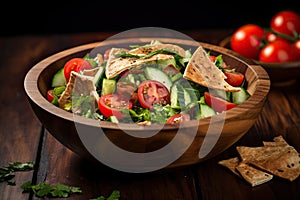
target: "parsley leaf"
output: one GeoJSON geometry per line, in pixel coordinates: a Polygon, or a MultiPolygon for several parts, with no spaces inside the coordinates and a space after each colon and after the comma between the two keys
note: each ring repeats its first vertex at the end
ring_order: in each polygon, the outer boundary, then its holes
{"type": "Polygon", "coordinates": [[[111,195],[106,198],[103,196],[102,196],[95,198],[89,200],[119,200],[120,196],[120,191],[116,190],[115,190],[110,194],[111,195]]]}
{"type": "Polygon", "coordinates": [[[8,166],[2,167],[0,167],[0,182],[4,182],[5,181],[10,185],[15,185],[15,181],[14,179],[15,175],[13,173],[17,171],[23,171],[32,170],[34,167],[34,163],[32,162],[10,162],[9,161],[8,166]]]}
{"type": "Polygon", "coordinates": [[[21,185],[21,190],[22,188],[25,192],[29,192],[31,191],[38,197],[57,197],[66,198],[75,193],[82,193],[82,190],[78,187],[70,186],[62,184],[52,185],[42,182],[36,185],[32,184],[29,180],[21,185]]]}

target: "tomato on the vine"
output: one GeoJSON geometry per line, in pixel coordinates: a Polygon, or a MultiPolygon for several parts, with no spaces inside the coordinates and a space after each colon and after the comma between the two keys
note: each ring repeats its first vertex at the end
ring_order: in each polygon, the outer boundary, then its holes
{"type": "Polygon", "coordinates": [[[270,23],[270,27],[276,32],[277,32],[288,35],[294,37],[300,34],[300,15],[293,11],[289,10],[283,10],[281,11],[276,13],[272,18],[270,23]]]}
{"type": "Polygon", "coordinates": [[[166,122],[166,124],[179,124],[183,122],[184,121],[189,121],[190,119],[190,115],[186,113],[177,113],[179,114],[175,114],[168,118],[166,122]]]}
{"type": "Polygon", "coordinates": [[[224,80],[228,83],[233,86],[241,86],[244,80],[244,74],[243,74],[239,72],[224,71],[224,73],[227,78],[224,80]]]}
{"type": "Polygon", "coordinates": [[[124,114],[121,112],[125,109],[131,109],[132,107],[132,102],[120,95],[116,94],[108,94],[101,96],[98,101],[98,106],[101,113],[106,117],[114,116],[118,119],[120,119],[122,118],[124,114]]]}
{"type": "Polygon", "coordinates": [[[231,49],[248,58],[255,59],[257,59],[259,54],[262,39],[263,39],[265,32],[263,28],[255,24],[246,24],[237,29],[233,34],[230,41],[231,49]]]}
{"type": "Polygon", "coordinates": [[[73,58],[71,59],[65,63],[64,68],[64,75],[67,83],[69,81],[70,77],[71,71],[79,72],[84,70],[85,69],[92,69],[92,65],[86,60],[82,58],[73,58]]]}
{"type": "Polygon", "coordinates": [[[271,43],[266,44],[261,50],[259,56],[259,61],[264,62],[285,62],[294,61],[295,59],[294,57],[292,48],[290,43],[286,41],[280,40],[278,40],[271,43]]]}
{"type": "Polygon", "coordinates": [[[206,103],[215,110],[215,111],[220,113],[220,112],[228,110],[233,108],[237,106],[237,104],[233,103],[222,98],[218,96],[212,94],[208,92],[204,92],[204,98],[206,103]]]}
{"type": "Polygon", "coordinates": [[[292,44],[292,51],[294,55],[295,60],[300,60],[300,39],[298,40],[292,44]]]}
{"type": "Polygon", "coordinates": [[[285,39],[282,37],[281,37],[273,32],[267,32],[265,35],[265,39],[266,43],[270,43],[278,40],[282,40],[286,41],[286,39],[285,39]]]}
{"type": "Polygon", "coordinates": [[[170,103],[170,93],[166,86],[162,83],[158,81],[154,80],[145,80],[139,85],[138,90],[138,100],[142,107],[144,108],[153,109],[153,104],[157,104],[166,105],[170,103]]]}

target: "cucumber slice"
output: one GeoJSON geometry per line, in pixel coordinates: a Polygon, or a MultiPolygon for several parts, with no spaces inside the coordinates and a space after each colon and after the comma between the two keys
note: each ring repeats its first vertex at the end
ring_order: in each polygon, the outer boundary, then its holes
{"type": "Polygon", "coordinates": [[[211,89],[211,92],[224,99],[228,101],[230,101],[231,97],[231,92],[222,91],[222,90],[211,89]]]}
{"type": "Polygon", "coordinates": [[[184,101],[184,106],[185,106],[192,102],[192,99],[190,93],[184,88],[183,87],[184,101]]]}
{"type": "Polygon", "coordinates": [[[173,85],[171,88],[170,93],[170,97],[171,107],[179,107],[178,98],[178,90],[177,85],[173,85]]]}
{"type": "Polygon", "coordinates": [[[151,80],[155,80],[159,81],[165,85],[168,88],[169,92],[173,83],[172,82],[168,75],[164,72],[157,68],[150,67],[146,67],[145,70],[145,75],[147,79],[151,80]]]}
{"type": "Polygon", "coordinates": [[[178,84],[174,84],[171,88],[171,95],[170,93],[171,105],[173,107],[184,107],[188,105],[188,104],[192,102],[192,98],[189,92],[184,88],[180,85],[178,84]]]}
{"type": "Polygon", "coordinates": [[[102,85],[102,81],[104,77],[105,68],[104,67],[100,67],[95,76],[93,80],[93,82],[97,89],[101,89],[102,85]]]}
{"type": "Polygon", "coordinates": [[[215,110],[214,110],[209,106],[206,104],[200,104],[200,112],[198,116],[197,115],[197,119],[202,118],[204,118],[212,116],[216,114],[215,110]]]}
{"type": "Polygon", "coordinates": [[[62,68],[58,70],[54,75],[52,79],[51,86],[52,87],[57,87],[66,85],[66,80],[64,74],[64,68],[62,68]]]}
{"type": "Polygon", "coordinates": [[[102,84],[101,96],[108,94],[110,94],[114,93],[114,92],[116,88],[116,80],[112,79],[108,79],[104,78],[102,84]]]}
{"type": "Polygon", "coordinates": [[[250,95],[249,94],[243,87],[240,87],[240,91],[236,92],[232,92],[232,102],[237,104],[241,104],[242,103],[249,98],[250,95]]]}

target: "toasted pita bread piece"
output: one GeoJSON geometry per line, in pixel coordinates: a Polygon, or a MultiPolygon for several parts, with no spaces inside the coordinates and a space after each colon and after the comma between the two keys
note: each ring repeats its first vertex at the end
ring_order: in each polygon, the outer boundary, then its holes
{"type": "Polygon", "coordinates": [[[227,159],[223,160],[221,160],[217,163],[227,168],[236,175],[240,177],[241,177],[237,170],[236,169],[236,168],[239,164],[240,163],[240,159],[238,157],[235,157],[227,159]]]}
{"type": "Polygon", "coordinates": [[[251,161],[251,164],[274,175],[290,181],[292,181],[299,177],[300,173],[300,155],[297,151],[293,150],[289,150],[284,153],[277,155],[269,157],[269,159],[263,160],[255,160],[251,161]]]}
{"type": "Polygon", "coordinates": [[[199,46],[193,54],[184,72],[183,77],[194,82],[206,87],[210,88],[224,91],[235,92],[240,91],[240,88],[232,86],[225,81],[226,77],[222,71],[211,61],[207,53],[202,46],[199,46]]]}
{"type": "Polygon", "coordinates": [[[177,45],[173,44],[161,43],[155,43],[157,44],[147,45],[135,48],[130,50],[129,53],[136,54],[148,54],[152,52],[153,51],[163,49],[170,50],[176,53],[182,57],[185,57],[185,50],[181,47],[177,45]]]}
{"type": "Polygon", "coordinates": [[[290,145],[284,140],[284,138],[280,135],[275,137],[274,136],[273,141],[263,141],[264,146],[286,146],[290,145]]]}
{"type": "Polygon", "coordinates": [[[253,147],[237,146],[237,150],[242,160],[247,163],[251,164],[260,169],[279,177],[292,181],[296,179],[300,174],[300,155],[295,148],[289,145],[283,143],[283,141],[279,138],[275,138],[275,143],[278,145],[268,143],[269,145],[258,147],[253,147]]]}
{"type": "Polygon", "coordinates": [[[150,57],[151,58],[140,59],[133,57],[125,58],[114,56],[124,51],[121,49],[114,49],[116,48],[112,49],[107,63],[106,68],[105,74],[108,79],[112,78],[124,71],[132,68],[137,67],[143,64],[150,63],[156,63],[158,59],[159,60],[167,60],[175,58],[171,55],[165,54],[156,54],[150,57]]]}
{"type": "Polygon", "coordinates": [[[100,67],[96,67],[96,68],[89,69],[85,69],[82,71],[82,75],[94,77],[98,71],[100,67]]]}
{"type": "Polygon", "coordinates": [[[66,88],[59,99],[58,98],[59,107],[65,109],[65,105],[71,102],[72,100],[72,95],[74,94],[78,95],[91,96],[94,98],[96,104],[97,100],[98,102],[99,96],[96,90],[96,86],[94,85],[93,80],[94,78],[91,76],[86,76],[78,73],[74,71],[71,71],[70,79],[66,86],[66,88]]]}
{"type": "Polygon", "coordinates": [[[241,160],[237,157],[233,157],[228,159],[219,161],[218,164],[219,164],[227,168],[233,173],[239,177],[244,179],[253,186],[256,186],[265,183],[269,181],[273,178],[273,175],[260,170],[246,163],[239,161],[241,160]]]}
{"type": "Polygon", "coordinates": [[[249,183],[254,187],[255,186],[260,185],[269,181],[273,178],[273,175],[260,170],[253,167],[248,164],[241,162],[235,168],[245,180],[249,183]]]}

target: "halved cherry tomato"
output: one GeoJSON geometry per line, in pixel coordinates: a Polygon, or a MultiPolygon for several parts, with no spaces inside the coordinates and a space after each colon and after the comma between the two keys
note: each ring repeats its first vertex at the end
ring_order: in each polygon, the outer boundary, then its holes
{"type": "Polygon", "coordinates": [[[49,89],[47,92],[47,99],[50,103],[51,102],[55,99],[55,97],[53,93],[53,89],[49,89]]]}
{"type": "Polygon", "coordinates": [[[227,78],[224,80],[228,83],[233,86],[241,86],[242,82],[243,84],[244,78],[244,74],[240,73],[241,72],[236,72],[224,71],[224,73],[227,78]]]}
{"type": "Polygon", "coordinates": [[[120,95],[116,94],[108,94],[104,95],[99,98],[98,105],[100,112],[106,117],[115,116],[118,118],[116,119],[121,119],[123,116],[122,110],[127,109],[131,109],[132,107],[132,102],[120,95]]]}
{"type": "Polygon", "coordinates": [[[175,114],[173,115],[167,119],[166,124],[178,124],[184,121],[188,121],[190,120],[190,116],[189,114],[179,113],[177,114],[175,114]]]}
{"type": "Polygon", "coordinates": [[[73,58],[71,59],[65,63],[64,68],[64,75],[67,83],[69,81],[70,77],[71,71],[79,72],[84,70],[85,69],[92,69],[92,65],[86,60],[82,58],[73,58]]]}
{"type": "Polygon", "coordinates": [[[162,83],[158,81],[154,80],[145,80],[139,85],[138,90],[138,100],[142,107],[144,108],[153,109],[153,104],[157,104],[166,105],[170,103],[170,95],[169,91],[166,86],[162,83]]]}
{"type": "Polygon", "coordinates": [[[214,95],[208,92],[204,92],[204,97],[207,104],[211,107],[217,112],[223,112],[223,111],[231,109],[237,106],[237,104],[230,102],[220,97],[214,95]]]}

